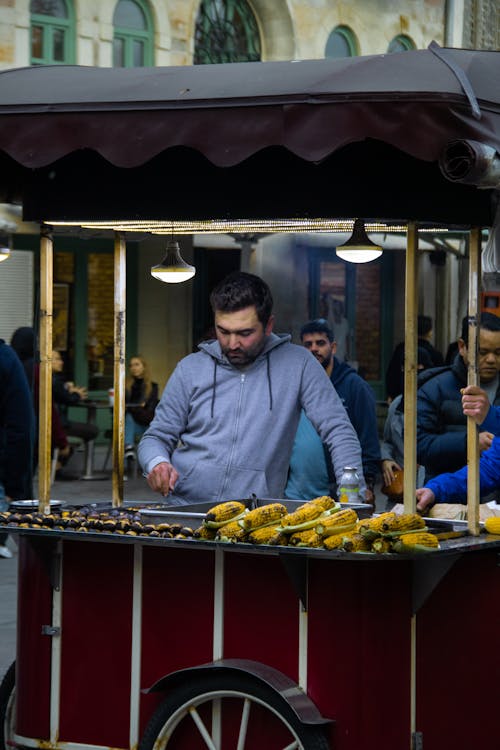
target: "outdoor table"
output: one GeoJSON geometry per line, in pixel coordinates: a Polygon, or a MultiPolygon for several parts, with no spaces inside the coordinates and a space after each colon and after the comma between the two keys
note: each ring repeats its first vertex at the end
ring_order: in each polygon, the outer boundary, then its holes
{"type": "MultiPolygon", "coordinates": [[[[109,478],[108,474],[94,471],[95,444],[95,440],[85,441],[84,466],[84,473],[80,478],[84,480],[100,480],[109,478]]],[[[99,400],[83,399],[72,406],[86,409],[87,413],[86,423],[96,425],[97,410],[105,408],[109,409],[109,401],[99,400]]]]}

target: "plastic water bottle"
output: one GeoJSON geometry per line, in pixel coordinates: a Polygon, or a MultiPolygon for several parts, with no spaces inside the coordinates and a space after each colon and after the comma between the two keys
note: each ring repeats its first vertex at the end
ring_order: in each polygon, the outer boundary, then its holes
{"type": "Polygon", "coordinates": [[[359,503],[359,477],[357,473],[357,469],[354,467],[344,467],[339,488],[339,499],[341,503],[349,502],[350,503],[359,503]]]}

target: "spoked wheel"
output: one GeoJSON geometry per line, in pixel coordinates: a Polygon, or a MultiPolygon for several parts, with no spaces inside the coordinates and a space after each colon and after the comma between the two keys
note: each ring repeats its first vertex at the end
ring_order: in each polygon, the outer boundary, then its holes
{"type": "Polygon", "coordinates": [[[13,662],[6,673],[0,686],[0,726],[1,730],[0,737],[0,750],[11,750],[14,738],[14,718],[15,696],[15,662],[13,662]]]}
{"type": "Polygon", "coordinates": [[[208,673],[173,691],[157,709],[146,729],[140,745],[139,750],[197,750],[305,750],[331,750],[322,727],[303,724],[284,699],[269,687],[246,676],[230,674],[212,674],[208,673]]]}

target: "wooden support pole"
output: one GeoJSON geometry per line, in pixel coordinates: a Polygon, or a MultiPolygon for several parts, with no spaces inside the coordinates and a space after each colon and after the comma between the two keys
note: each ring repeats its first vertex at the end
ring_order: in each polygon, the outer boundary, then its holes
{"type": "MultiPolygon", "coordinates": [[[[471,231],[469,247],[469,295],[468,306],[469,322],[467,352],[468,366],[468,385],[478,385],[478,364],[480,305],[481,241],[481,228],[474,227],[471,231]]],[[[472,418],[467,417],[467,456],[468,472],[467,495],[467,516],[469,533],[473,535],[480,535],[479,517],[480,493],[479,468],[479,447],[476,423],[472,418]]]]}
{"type": "Polygon", "coordinates": [[[418,271],[417,256],[418,244],[417,224],[413,221],[408,223],[407,234],[405,296],[405,319],[404,406],[404,512],[415,512],[416,506],[416,410],[417,353],[418,331],[417,327],[418,309],[417,293],[418,271]]]}
{"type": "Polygon", "coordinates": [[[47,225],[42,225],[40,232],[40,328],[39,332],[40,350],[39,397],[38,496],[40,513],[50,513],[50,484],[52,449],[52,344],[53,322],[53,251],[52,228],[47,225]]]}
{"type": "Polygon", "coordinates": [[[124,494],[124,437],[125,415],[125,346],[126,312],[126,244],[124,236],[116,231],[114,246],[114,397],[113,420],[113,465],[112,488],[112,507],[122,506],[124,494]]]}

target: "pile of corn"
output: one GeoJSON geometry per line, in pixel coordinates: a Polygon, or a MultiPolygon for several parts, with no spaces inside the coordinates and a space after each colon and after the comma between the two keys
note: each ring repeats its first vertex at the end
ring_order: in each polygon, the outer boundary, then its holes
{"type": "Polygon", "coordinates": [[[417,513],[397,515],[393,513],[384,513],[373,518],[360,520],[354,509],[344,509],[330,497],[324,496],[309,501],[290,513],[282,503],[276,502],[251,510],[246,509],[243,503],[236,501],[227,501],[212,508],[207,514],[201,527],[193,533],[196,538],[228,542],[242,542],[256,544],[320,548],[353,552],[386,553],[399,553],[431,551],[439,548],[438,538],[427,531],[423,518],[417,513]]]}

